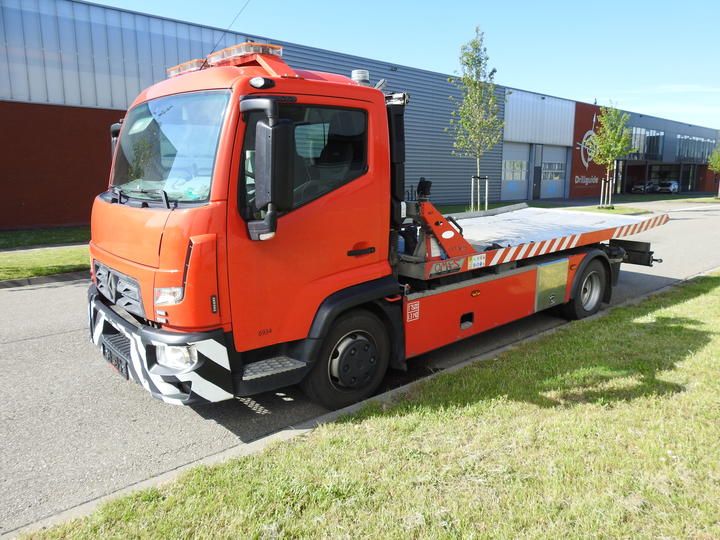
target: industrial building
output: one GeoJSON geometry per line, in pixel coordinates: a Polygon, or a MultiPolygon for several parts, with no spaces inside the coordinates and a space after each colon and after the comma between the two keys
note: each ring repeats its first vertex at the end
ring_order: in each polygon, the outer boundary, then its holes
{"type": "MultiPolygon", "coordinates": [[[[406,91],[412,96],[406,118],[407,147],[406,190],[410,195],[420,175],[433,180],[433,201],[446,204],[467,203],[470,196],[470,176],[475,172],[474,160],[452,156],[452,136],[446,131],[453,106],[448,96],[458,93],[448,82],[448,75],[286,42],[279,39],[223,30],[74,0],[1,0],[0,7],[0,115],[3,128],[0,132],[0,179],[4,195],[0,204],[0,229],[87,223],[93,197],[107,187],[110,158],[109,125],[119,119],[140,90],[166,77],[165,68],[208,54],[216,44],[218,49],[248,40],[282,44],[286,61],[293,67],[347,74],[356,68],[369,69],[373,81],[387,79],[386,91],[406,91]]],[[[604,170],[589,159],[583,142],[591,135],[600,109],[595,105],[498,86],[499,112],[505,123],[503,141],[483,156],[480,172],[490,179],[490,201],[579,198],[598,195],[604,170]]],[[[632,113],[629,121],[637,151],[621,163],[617,187],[620,192],[666,180],[678,180],[681,192],[716,191],[718,182],[707,169],[707,156],[720,138],[718,130],[632,113]]]]}

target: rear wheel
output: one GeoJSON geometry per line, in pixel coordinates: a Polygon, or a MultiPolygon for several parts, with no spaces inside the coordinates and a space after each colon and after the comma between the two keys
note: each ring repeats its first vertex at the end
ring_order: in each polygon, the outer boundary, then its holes
{"type": "Polygon", "coordinates": [[[575,320],[584,318],[594,314],[600,309],[606,291],[607,283],[607,270],[600,260],[595,259],[586,266],[581,275],[578,282],[578,286],[574,292],[573,298],[562,307],[562,312],[565,317],[575,320]]]}
{"type": "Polygon", "coordinates": [[[364,310],[357,310],[341,316],[333,324],[321,347],[320,355],[311,371],[301,384],[304,391],[310,399],[330,409],[338,409],[371,396],[379,386],[388,368],[390,352],[390,344],[385,326],[374,314],[364,310]]]}

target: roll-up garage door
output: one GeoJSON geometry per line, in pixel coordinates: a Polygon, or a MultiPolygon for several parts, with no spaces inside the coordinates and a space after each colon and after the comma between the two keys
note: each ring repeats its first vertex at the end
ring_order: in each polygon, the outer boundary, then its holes
{"type": "Polygon", "coordinates": [[[545,145],[543,149],[542,162],[542,171],[540,197],[544,199],[549,198],[562,198],[564,195],[564,188],[566,176],[567,152],[567,147],[551,146],[545,145]]]}
{"type": "Polygon", "coordinates": [[[528,185],[528,174],[529,144],[505,142],[503,145],[503,166],[501,192],[501,200],[523,200],[527,199],[528,185]]]}

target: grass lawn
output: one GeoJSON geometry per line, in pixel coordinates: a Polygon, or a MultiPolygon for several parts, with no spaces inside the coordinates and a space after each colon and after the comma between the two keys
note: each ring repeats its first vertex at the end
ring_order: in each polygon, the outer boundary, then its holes
{"type": "MultiPolygon", "coordinates": [[[[569,210],[607,213],[614,214],[646,214],[651,212],[640,208],[617,206],[611,209],[605,208],[599,208],[596,206],[567,206],[567,202],[555,202],[527,201],[528,206],[538,208],[559,208],[569,210]]],[[[439,205],[437,207],[440,212],[446,215],[448,214],[459,213],[468,211],[467,205],[439,205]]],[[[493,203],[488,206],[489,209],[494,209],[518,203],[493,203]]]]}
{"type": "Polygon", "coordinates": [[[720,203],[720,198],[716,197],[699,197],[695,198],[692,198],[682,199],[682,202],[701,203],[720,203]]]}
{"type": "Polygon", "coordinates": [[[15,231],[0,231],[0,249],[3,249],[44,245],[88,242],[90,238],[90,230],[88,226],[80,227],[63,227],[44,229],[21,230],[15,231]]]}
{"type": "Polygon", "coordinates": [[[425,381],[405,398],[391,405],[374,404],[335,424],[325,425],[307,436],[276,445],[262,453],[217,466],[196,468],[170,484],[116,499],[86,518],[44,531],[39,537],[118,538],[132,537],[279,538],[311,537],[412,538],[587,538],[720,538],[720,276],[704,277],[635,306],[617,309],[602,318],[570,324],[557,332],[504,353],[497,358],[425,381]]]}
{"type": "MultiPolygon", "coordinates": [[[[489,203],[488,208],[492,209],[524,202],[530,207],[547,208],[563,208],[592,211],[627,214],[636,213],[649,213],[644,209],[627,207],[631,211],[616,208],[612,210],[597,208],[597,199],[584,199],[580,201],[590,206],[576,207],[571,207],[567,204],[579,201],[552,200],[545,200],[502,202],[489,203]]],[[[647,202],[664,201],[688,203],[720,203],[720,199],[710,196],[699,196],[681,197],[671,194],[622,194],[613,196],[613,204],[624,204],[636,202],[647,202]]],[[[447,214],[464,212],[468,210],[468,205],[436,205],[442,213],[447,214]]]]}
{"type": "Polygon", "coordinates": [[[60,247],[17,251],[0,252],[0,280],[7,280],[49,275],[80,270],[89,269],[89,254],[87,246],[60,247]]]}
{"type": "Polygon", "coordinates": [[[691,194],[683,193],[679,194],[657,193],[652,193],[650,194],[622,194],[613,196],[613,203],[651,202],[657,201],[680,202],[708,202],[704,200],[714,198],[701,194],[691,194]]]}
{"type": "MultiPolygon", "coordinates": [[[[444,214],[448,214],[461,213],[470,211],[469,209],[469,205],[461,204],[457,204],[455,205],[437,205],[436,207],[440,212],[444,214]]],[[[496,203],[489,203],[488,208],[489,210],[502,207],[517,203],[510,203],[498,202],[496,203]]],[[[484,211],[484,205],[482,209],[484,211]]]]}
{"type": "MultiPolygon", "coordinates": [[[[494,209],[517,204],[524,203],[531,207],[542,208],[552,208],[563,207],[567,205],[567,202],[563,201],[514,201],[510,202],[496,202],[488,204],[488,210],[494,209]]],[[[469,205],[457,204],[459,205],[437,205],[436,207],[441,213],[446,214],[469,212],[469,205]]],[[[480,209],[484,211],[484,206],[480,209]]]]}
{"type": "Polygon", "coordinates": [[[596,206],[584,206],[580,207],[566,207],[562,209],[567,210],[589,212],[608,213],[618,215],[638,215],[651,213],[650,211],[640,208],[625,206],[616,206],[613,208],[600,208],[596,206]]]}

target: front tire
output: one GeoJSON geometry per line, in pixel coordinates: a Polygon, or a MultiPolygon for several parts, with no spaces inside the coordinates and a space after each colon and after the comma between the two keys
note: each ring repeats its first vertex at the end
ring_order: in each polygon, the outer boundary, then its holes
{"type": "Polygon", "coordinates": [[[605,294],[608,281],[606,267],[600,260],[594,259],[585,268],[578,282],[578,286],[569,302],[562,306],[562,312],[565,317],[571,320],[576,320],[588,317],[598,312],[601,307],[605,294]]]}
{"type": "Polygon", "coordinates": [[[331,410],[338,409],[370,397],[380,385],[388,368],[390,353],[390,344],[386,328],[377,316],[366,310],[356,310],[341,316],[334,322],[320,349],[320,354],[311,371],[301,384],[302,389],[311,400],[331,410]]]}

